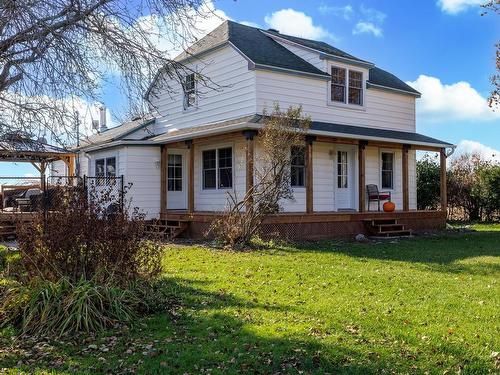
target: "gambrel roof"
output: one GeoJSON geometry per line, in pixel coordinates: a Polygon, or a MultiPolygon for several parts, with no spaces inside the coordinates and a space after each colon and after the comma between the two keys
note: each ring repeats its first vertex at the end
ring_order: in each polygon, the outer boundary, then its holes
{"type": "MultiPolygon", "coordinates": [[[[373,63],[360,59],[324,42],[311,40],[282,34],[274,30],[265,30],[241,24],[227,20],[176,58],[179,62],[198,57],[226,45],[231,45],[244,57],[249,61],[249,67],[255,69],[266,69],[306,75],[327,80],[330,79],[330,75],[298,56],[276,41],[275,38],[280,38],[318,52],[320,57],[341,59],[348,63],[361,65],[369,69],[368,87],[384,88],[416,96],[420,96],[419,92],[391,73],[377,67],[373,63]]],[[[155,78],[150,88],[154,85],[155,78]]]]}

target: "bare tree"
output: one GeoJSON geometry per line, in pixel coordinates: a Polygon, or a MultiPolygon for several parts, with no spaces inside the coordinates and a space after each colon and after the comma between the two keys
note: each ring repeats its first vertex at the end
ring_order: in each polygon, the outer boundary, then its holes
{"type": "Polygon", "coordinates": [[[167,52],[156,42],[160,37],[168,40],[169,48],[181,50],[194,41],[198,31],[196,22],[213,15],[211,9],[201,0],[144,0],[137,2],[113,0],[1,0],[0,5],[0,135],[14,130],[25,132],[32,136],[47,135],[58,140],[75,134],[73,125],[78,121],[73,110],[83,101],[98,102],[103,82],[117,81],[128,100],[130,114],[141,114],[147,110],[143,97],[155,73],[162,67],[163,89],[169,91],[168,81],[185,75],[186,66],[170,58],[167,52]]]}
{"type": "MultiPolygon", "coordinates": [[[[497,108],[500,104],[500,41],[495,44],[496,50],[496,73],[491,76],[491,81],[493,88],[489,98],[489,105],[493,108],[497,108]]],[[[491,0],[481,6],[486,10],[482,15],[484,15],[489,12],[500,14],[500,0],[491,0]]]]}
{"type": "Polygon", "coordinates": [[[220,217],[213,222],[208,234],[212,235],[225,246],[233,248],[246,245],[258,232],[267,216],[279,212],[284,201],[294,199],[291,181],[291,158],[294,157],[305,161],[305,135],[310,126],[310,118],[302,115],[302,107],[290,108],[283,112],[277,104],[270,115],[264,114],[264,123],[258,134],[258,147],[254,161],[254,186],[240,199],[235,192],[228,193],[227,207],[220,217]]]}

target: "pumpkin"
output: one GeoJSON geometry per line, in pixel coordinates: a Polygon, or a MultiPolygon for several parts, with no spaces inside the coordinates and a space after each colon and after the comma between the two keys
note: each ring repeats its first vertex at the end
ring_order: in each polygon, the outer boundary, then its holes
{"type": "Polygon", "coordinates": [[[393,202],[389,201],[388,201],[383,204],[383,208],[384,212],[393,212],[395,209],[395,204],[393,202]]]}

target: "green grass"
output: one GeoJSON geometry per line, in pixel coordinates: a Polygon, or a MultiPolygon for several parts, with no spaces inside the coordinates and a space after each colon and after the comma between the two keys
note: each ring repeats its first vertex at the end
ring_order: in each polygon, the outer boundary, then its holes
{"type": "MultiPolygon", "coordinates": [[[[402,241],[397,243],[351,244],[328,242],[289,247],[277,247],[242,253],[225,252],[202,247],[170,246],[165,255],[166,288],[179,297],[180,307],[172,314],[158,314],[130,329],[114,331],[95,340],[97,347],[88,347],[90,341],[78,346],[67,345],[80,338],[63,338],[43,360],[35,362],[37,370],[54,373],[117,372],[132,368],[138,373],[300,373],[426,373],[499,373],[500,357],[491,355],[500,351],[500,233],[496,226],[482,232],[402,241]]],[[[0,353],[0,369],[6,367],[8,373],[31,372],[34,368],[21,352],[7,349],[0,353]],[[20,359],[25,361],[23,365],[16,365],[20,359]]],[[[11,345],[9,330],[0,335],[0,344],[11,345]]]]}

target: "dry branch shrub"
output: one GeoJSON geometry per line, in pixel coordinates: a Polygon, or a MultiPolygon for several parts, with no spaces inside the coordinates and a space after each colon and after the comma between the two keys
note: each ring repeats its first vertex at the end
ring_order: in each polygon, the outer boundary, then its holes
{"type": "Polygon", "coordinates": [[[258,135],[258,150],[255,154],[254,165],[254,187],[241,198],[234,191],[228,193],[226,210],[212,224],[207,235],[213,236],[221,245],[233,248],[246,246],[256,234],[257,235],[265,218],[269,215],[279,212],[283,201],[293,199],[293,191],[291,185],[291,168],[290,163],[292,147],[305,147],[305,135],[310,126],[310,119],[302,115],[302,107],[291,107],[283,112],[277,104],[271,114],[264,113],[264,124],[258,135]]]}
{"type": "Polygon", "coordinates": [[[43,335],[60,335],[78,332],[96,332],[113,326],[117,323],[133,323],[139,314],[153,311],[168,304],[167,296],[158,292],[156,285],[157,277],[161,271],[162,247],[158,242],[144,240],[144,217],[135,210],[131,211],[126,207],[120,209],[123,197],[115,193],[114,186],[105,183],[98,186],[91,186],[87,189],[58,187],[51,198],[51,210],[38,213],[33,224],[23,224],[19,230],[20,273],[0,289],[0,327],[10,325],[19,328],[23,333],[43,335]],[[158,300],[147,299],[152,291],[158,300]]]}
{"type": "Polygon", "coordinates": [[[56,281],[63,276],[74,282],[82,278],[88,280],[92,279],[96,282],[107,282],[111,279],[117,284],[123,285],[140,277],[155,277],[161,270],[161,247],[154,243],[150,243],[144,240],[144,218],[137,210],[131,211],[126,207],[119,209],[120,199],[112,185],[99,186],[92,185],[86,189],[79,187],[68,190],[61,187],[51,199],[54,207],[44,216],[43,212],[38,213],[33,224],[23,224],[18,231],[21,261],[27,273],[28,280],[39,276],[45,280],[56,281]]]}

